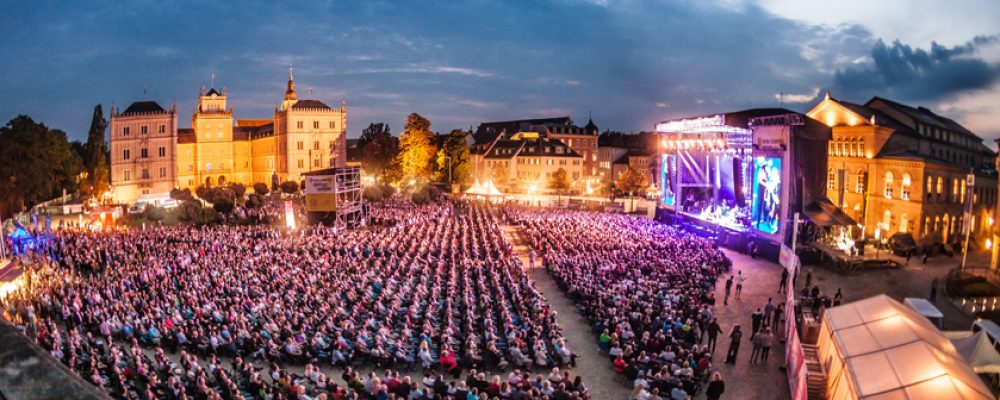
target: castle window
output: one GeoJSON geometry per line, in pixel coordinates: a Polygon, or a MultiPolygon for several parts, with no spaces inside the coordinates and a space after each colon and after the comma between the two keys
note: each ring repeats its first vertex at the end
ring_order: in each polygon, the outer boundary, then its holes
{"type": "Polygon", "coordinates": [[[831,169],[828,170],[828,175],[827,188],[828,190],[832,190],[836,188],[836,179],[837,179],[835,170],[831,168],[831,169]]]}
{"type": "Polygon", "coordinates": [[[884,196],[888,199],[893,199],[893,183],[894,177],[892,171],[887,171],[885,175],[884,182],[884,196]]]}
{"type": "Polygon", "coordinates": [[[159,157],[165,157],[166,155],[166,148],[161,146],[158,150],[159,154],[159,157]]]}
{"type": "Polygon", "coordinates": [[[158,128],[158,133],[165,133],[165,125],[161,124],[160,124],[158,128]]]}
{"type": "Polygon", "coordinates": [[[313,162],[313,166],[316,167],[320,167],[320,160],[318,159],[314,159],[313,162]]]}
{"type": "Polygon", "coordinates": [[[329,129],[334,130],[336,126],[335,121],[329,121],[329,129]]]}
{"type": "Polygon", "coordinates": [[[148,179],[150,178],[149,171],[148,169],[142,169],[141,172],[141,179],[148,179]]]}
{"type": "Polygon", "coordinates": [[[302,141],[298,141],[297,144],[297,150],[304,150],[304,143],[302,141]]]}
{"type": "Polygon", "coordinates": [[[297,161],[298,168],[304,168],[304,160],[300,159],[297,161]]]}
{"type": "Polygon", "coordinates": [[[162,167],[159,170],[159,177],[162,178],[166,177],[166,168],[162,167]]]}
{"type": "Polygon", "coordinates": [[[130,127],[126,127],[128,126],[124,127],[123,128],[122,132],[123,136],[128,136],[130,133],[130,127]]]}
{"type": "MultiPolygon", "coordinates": [[[[900,197],[904,200],[910,200],[910,190],[912,182],[911,177],[908,173],[904,173],[902,177],[901,190],[900,197]]],[[[905,227],[900,230],[905,232],[905,227]]]]}
{"type": "Polygon", "coordinates": [[[125,149],[123,152],[123,160],[129,160],[130,158],[130,151],[129,149],[125,149]]]}
{"type": "Polygon", "coordinates": [[[142,148],[141,151],[141,158],[147,158],[149,157],[148,153],[148,149],[146,148],[142,148]]]}
{"type": "Polygon", "coordinates": [[[303,121],[298,121],[297,123],[297,127],[298,129],[302,129],[304,128],[304,124],[303,121]]]}
{"type": "Polygon", "coordinates": [[[315,150],[319,150],[320,148],[319,143],[318,141],[314,141],[314,144],[313,149],[315,150]]]}
{"type": "Polygon", "coordinates": [[[862,170],[858,170],[856,176],[856,184],[855,191],[860,194],[864,192],[866,183],[865,180],[865,172],[862,170]]]}
{"type": "Polygon", "coordinates": [[[123,172],[123,180],[125,181],[129,181],[131,180],[131,176],[130,171],[129,169],[125,169],[123,172]]]}
{"type": "Polygon", "coordinates": [[[148,133],[147,128],[148,127],[144,125],[140,127],[141,134],[146,134],[148,133]]]}
{"type": "Polygon", "coordinates": [[[319,121],[312,121],[314,122],[313,125],[313,129],[319,129],[319,121]]]}

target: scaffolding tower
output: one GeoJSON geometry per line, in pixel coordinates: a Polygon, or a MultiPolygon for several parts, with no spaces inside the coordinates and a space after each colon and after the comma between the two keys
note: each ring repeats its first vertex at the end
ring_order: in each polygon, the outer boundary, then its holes
{"type": "Polygon", "coordinates": [[[321,223],[335,226],[341,229],[351,229],[366,225],[366,216],[362,191],[361,174],[360,167],[356,166],[331,168],[307,173],[306,204],[308,219],[309,224],[321,223]],[[310,182],[320,182],[333,185],[323,187],[320,193],[316,193],[318,188],[309,188],[310,182]],[[323,207],[329,202],[331,194],[334,202],[332,207],[323,207]],[[323,199],[314,199],[321,196],[323,199]]]}

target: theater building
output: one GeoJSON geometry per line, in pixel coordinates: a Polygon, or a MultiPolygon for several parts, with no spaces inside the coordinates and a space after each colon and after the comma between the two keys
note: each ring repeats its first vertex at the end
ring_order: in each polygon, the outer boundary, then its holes
{"type": "Polygon", "coordinates": [[[983,243],[991,230],[990,224],[997,199],[997,177],[993,162],[995,153],[986,147],[980,137],[948,118],[936,114],[924,107],[913,107],[877,96],[862,105],[834,98],[827,93],[825,99],[808,112],[809,116],[831,127],[833,136],[829,146],[827,189],[829,198],[864,226],[864,235],[870,238],[876,234],[890,236],[899,232],[910,233],[917,239],[942,240],[945,244],[961,241],[965,199],[967,194],[972,196],[973,211],[971,234],[983,243]],[[969,185],[969,175],[975,176],[969,185]]]}
{"type": "Polygon", "coordinates": [[[201,89],[197,106],[192,114],[190,128],[178,129],[176,104],[168,112],[153,101],[137,101],[120,113],[112,106],[110,129],[112,195],[114,202],[132,203],[142,195],[167,193],[174,188],[191,188],[239,183],[248,186],[258,183],[271,184],[274,175],[280,180],[302,181],[304,172],[343,166],[346,160],[346,106],[344,102],[336,109],[319,100],[299,99],[294,88],[294,80],[290,70],[287,88],[282,103],[274,112],[273,119],[235,119],[232,106],[228,105],[226,89],[201,89]]]}

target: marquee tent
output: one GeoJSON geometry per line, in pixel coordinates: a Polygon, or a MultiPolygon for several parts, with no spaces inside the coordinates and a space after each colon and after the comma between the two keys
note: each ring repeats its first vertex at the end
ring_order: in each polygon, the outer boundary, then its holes
{"type": "Polygon", "coordinates": [[[832,400],[851,399],[893,400],[898,399],[995,399],[990,391],[948,338],[918,313],[885,295],[884,294],[829,309],[825,312],[817,345],[819,359],[826,371],[827,398],[832,400]]]}
{"type": "Polygon", "coordinates": [[[972,367],[978,373],[989,373],[1000,374],[1000,355],[987,336],[986,331],[981,331],[973,333],[971,331],[943,332],[951,341],[959,353],[962,354],[972,367]]]}

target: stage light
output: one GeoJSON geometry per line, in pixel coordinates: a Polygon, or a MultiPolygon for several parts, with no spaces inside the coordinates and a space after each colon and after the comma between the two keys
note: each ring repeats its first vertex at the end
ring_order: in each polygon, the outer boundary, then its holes
{"type": "Polygon", "coordinates": [[[991,249],[992,245],[993,244],[991,239],[986,239],[985,246],[986,244],[986,249],[991,249]]]}

